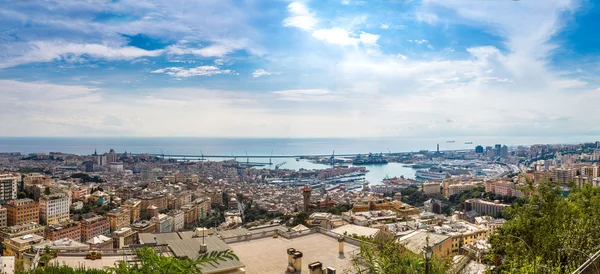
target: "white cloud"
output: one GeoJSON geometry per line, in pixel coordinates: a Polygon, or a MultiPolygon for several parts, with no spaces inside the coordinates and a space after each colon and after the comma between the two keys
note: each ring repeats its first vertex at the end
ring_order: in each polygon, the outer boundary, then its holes
{"type": "Polygon", "coordinates": [[[230,53],[243,49],[247,48],[248,44],[248,40],[238,39],[239,40],[231,39],[220,39],[214,41],[212,45],[200,48],[191,48],[181,44],[177,45],[169,46],[166,50],[168,54],[172,54],[179,55],[189,54],[198,55],[204,57],[222,57],[230,53]]]}
{"type": "Polygon", "coordinates": [[[378,35],[362,32],[358,35],[350,33],[342,28],[335,27],[330,29],[320,29],[316,30],[312,33],[313,37],[331,44],[344,45],[357,45],[359,44],[372,46],[376,46],[378,40],[380,36],[378,35]]]}
{"type": "Polygon", "coordinates": [[[389,25],[387,24],[381,24],[380,27],[382,29],[388,29],[389,27],[389,25]]]}
{"type": "Polygon", "coordinates": [[[191,68],[187,69],[182,67],[169,67],[152,71],[151,73],[162,73],[173,76],[178,77],[204,76],[210,76],[224,74],[234,74],[235,71],[227,69],[223,70],[218,67],[214,66],[197,66],[199,67],[191,68]]]}
{"type": "Polygon", "coordinates": [[[283,20],[283,26],[288,27],[294,27],[299,28],[305,30],[310,30],[314,28],[318,21],[314,15],[308,9],[303,3],[297,2],[293,2],[288,5],[287,9],[290,16],[283,20]]]}
{"type": "Polygon", "coordinates": [[[407,40],[411,43],[421,44],[425,43],[427,44],[429,43],[428,40],[423,39],[421,40],[407,40]]]}
{"type": "Polygon", "coordinates": [[[435,14],[427,12],[418,12],[417,11],[416,16],[417,21],[424,22],[430,24],[436,24],[439,20],[438,16],[435,14]]]}
{"type": "Polygon", "coordinates": [[[256,69],[252,74],[254,78],[258,78],[262,76],[271,75],[272,73],[267,71],[263,69],[256,69]]]}
{"type": "Polygon", "coordinates": [[[5,60],[0,63],[0,68],[5,68],[29,63],[48,62],[55,60],[80,61],[83,56],[94,58],[100,58],[112,60],[132,60],[141,57],[153,57],[161,55],[164,51],[160,50],[153,50],[151,51],[129,46],[125,47],[115,47],[99,44],[78,44],[65,42],[49,41],[37,41],[22,45],[27,49],[25,53],[5,60]]]}
{"type": "Polygon", "coordinates": [[[338,98],[338,96],[333,94],[331,91],[324,89],[304,89],[300,90],[290,90],[276,91],[272,93],[280,96],[279,100],[290,101],[329,101],[334,100],[338,98]]]}
{"type": "Polygon", "coordinates": [[[341,4],[345,5],[349,5],[350,4],[350,0],[342,0],[341,3],[341,4]]]}
{"type": "Polygon", "coordinates": [[[401,58],[403,60],[407,60],[407,56],[401,54],[397,54],[396,57],[401,58]]]}

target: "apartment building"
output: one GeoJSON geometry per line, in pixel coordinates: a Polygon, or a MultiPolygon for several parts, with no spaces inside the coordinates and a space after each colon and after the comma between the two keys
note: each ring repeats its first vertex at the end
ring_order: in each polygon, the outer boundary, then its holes
{"type": "Polygon", "coordinates": [[[107,213],[106,212],[106,217],[109,219],[111,232],[112,231],[116,231],[124,227],[128,227],[130,224],[130,218],[131,220],[129,209],[125,207],[119,207],[115,209],[114,209],[107,213]]]}
{"type": "Polygon", "coordinates": [[[7,225],[10,226],[19,225],[32,222],[39,223],[39,215],[40,213],[38,203],[31,199],[19,199],[8,201],[5,205],[7,209],[7,225]]]}
{"type": "Polygon", "coordinates": [[[0,206],[0,228],[5,227],[7,227],[7,208],[3,207],[0,206]]]}
{"type": "Polygon", "coordinates": [[[44,224],[50,225],[55,224],[66,221],[70,219],[70,198],[63,194],[54,194],[49,196],[44,195],[40,198],[39,202],[40,216],[40,221],[44,224]]]}
{"type": "Polygon", "coordinates": [[[493,202],[481,200],[482,199],[470,199],[465,201],[464,206],[466,212],[473,210],[474,211],[481,215],[488,215],[494,217],[499,217],[501,212],[507,208],[511,205],[501,203],[497,200],[493,202]]]}
{"type": "Polygon", "coordinates": [[[133,223],[139,220],[140,218],[142,201],[138,199],[132,198],[125,201],[122,206],[123,206],[129,209],[130,213],[130,222],[133,223]]]}
{"type": "Polygon", "coordinates": [[[19,174],[0,174],[0,200],[6,201],[9,200],[13,200],[17,198],[17,193],[18,185],[21,180],[21,178],[19,174]]]}
{"type": "Polygon", "coordinates": [[[80,242],[81,240],[81,226],[79,222],[69,221],[58,224],[48,225],[45,230],[44,235],[45,238],[50,241],[54,241],[67,238],[73,240],[80,242]]]}
{"type": "Polygon", "coordinates": [[[102,216],[98,216],[90,218],[81,220],[81,233],[82,241],[88,241],[97,236],[102,235],[108,235],[110,232],[110,222],[106,217],[102,216]]]}

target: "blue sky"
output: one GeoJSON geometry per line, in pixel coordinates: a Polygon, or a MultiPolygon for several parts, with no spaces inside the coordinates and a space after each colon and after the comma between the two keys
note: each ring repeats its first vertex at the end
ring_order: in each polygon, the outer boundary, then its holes
{"type": "Polygon", "coordinates": [[[269,1],[248,0],[156,1],[66,1],[7,1],[0,10],[0,136],[196,136],[219,137],[369,137],[388,136],[408,138],[474,136],[536,136],[571,141],[574,137],[594,140],[600,133],[600,124],[594,120],[599,114],[600,84],[598,80],[600,9],[597,1],[556,0],[534,1],[393,0],[269,1]]]}

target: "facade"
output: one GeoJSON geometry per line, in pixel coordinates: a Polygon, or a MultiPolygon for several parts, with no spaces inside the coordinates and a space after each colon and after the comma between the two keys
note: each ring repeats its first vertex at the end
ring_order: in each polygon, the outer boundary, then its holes
{"type": "Polygon", "coordinates": [[[160,214],[157,216],[152,218],[152,221],[155,222],[156,226],[156,232],[159,233],[168,232],[172,232],[173,230],[173,218],[165,214],[160,214]]]}
{"type": "Polygon", "coordinates": [[[45,227],[40,225],[37,223],[25,223],[27,224],[18,225],[4,228],[0,228],[0,240],[3,241],[6,239],[17,237],[29,234],[35,234],[43,236],[44,234],[45,227]]]}
{"type": "Polygon", "coordinates": [[[511,206],[507,204],[502,204],[497,200],[493,202],[486,201],[479,199],[470,199],[465,201],[464,207],[466,212],[470,211],[474,211],[481,215],[488,215],[494,217],[498,217],[502,211],[511,206]]]}
{"type": "Polygon", "coordinates": [[[503,196],[517,196],[516,194],[515,183],[509,181],[505,181],[495,180],[494,181],[490,181],[486,182],[485,187],[486,185],[485,191],[488,192],[503,196]]]}
{"type": "Polygon", "coordinates": [[[113,243],[113,248],[117,249],[127,247],[132,244],[136,244],[138,241],[138,233],[130,228],[128,227],[124,227],[117,231],[114,231],[112,235],[113,243]]]}
{"type": "Polygon", "coordinates": [[[192,202],[191,197],[191,192],[189,191],[183,191],[177,194],[169,194],[168,197],[168,209],[179,209],[184,205],[188,204],[192,202]]]}
{"type": "Polygon", "coordinates": [[[7,209],[7,225],[10,226],[19,225],[32,222],[39,223],[39,208],[38,203],[31,199],[19,199],[8,201],[5,205],[7,209]]]}
{"type": "Polygon", "coordinates": [[[554,170],[553,177],[553,181],[560,184],[567,184],[575,180],[576,173],[577,171],[576,169],[566,168],[558,168],[554,170]]]}
{"type": "Polygon", "coordinates": [[[131,229],[137,232],[139,233],[137,234],[146,233],[154,233],[156,230],[156,224],[153,222],[145,220],[139,222],[131,224],[131,229]]]}
{"type": "Polygon", "coordinates": [[[165,195],[159,195],[157,196],[150,196],[140,197],[141,203],[141,211],[145,213],[146,213],[146,209],[150,206],[155,206],[160,210],[166,210],[168,207],[167,196],[165,195]]]}
{"type": "Polygon", "coordinates": [[[5,239],[3,243],[3,249],[4,247],[3,254],[5,256],[14,256],[17,262],[23,262],[23,255],[26,251],[30,250],[32,246],[41,242],[44,240],[44,237],[34,234],[28,234],[22,236],[5,239]]]}
{"type": "Polygon", "coordinates": [[[21,178],[19,174],[0,174],[0,200],[4,200],[5,201],[9,200],[13,200],[17,198],[17,193],[18,185],[21,180],[21,178]]]}
{"type": "Polygon", "coordinates": [[[181,207],[181,209],[184,213],[184,226],[186,226],[193,225],[199,218],[197,212],[197,205],[195,204],[189,204],[181,207]]]}
{"type": "Polygon", "coordinates": [[[167,213],[167,215],[173,218],[173,226],[172,231],[180,231],[184,229],[185,222],[184,217],[184,212],[181,210],[177,210],[167,213]]]}
{"type": "Polygon", "coordinates": [[[0,205],[0,228],[7,227],[7,209],[5,207],[1,207],[0,205]]]}
{"type": "Polygon", "coordinates": [[[123,163],[117,162],[110,162],[110,171],[118,173],[119,172],[123,172],[124,168],[123,167],[123,163]]]}
{"type": "Polygon", "coordinates": [[[45,238],[50,241],[54,241],[67,238],[71,240],[81,241],[81,226],[79,222],[75,222],[71,221],[72,222],[66,222],[47,226],[44,233],[45,238]]]}
{"type": "Polygon", "coordinates": [[[99,250],[106,249],[113,249],[113,239],[109,237],[103,235],[99,235],[94,237],[87,241],[86,242],[90,247],[92,249],[101,249],[99,250]]]}
{"type": "Polygon", "coordinates": [[[441,187],[440,183],[434,182],[426,182],[422,184],[422,189],[424,194],[430,196],[441,195],[441,187]]]}
{"type": "Polygon", "coordinates": [[[109,219],[111,232],[112,231],[116,231],[122,228],[126,227],[130,225],[130,213],[128,208],[124,207],[119,207],[117,208],[112,210],[105,215],[109,219]]]}
{"type": "Polygon", "coordinates": [[[43,196],[39,199],[40,217],[40,221],[45,224],[49,225],[56,224],[69,220],[70,216],[70,198],[63,194],[53,194],[55,195],[43,196]]]}
{"type": "Polygon", "coordinates": [[[216,205],[223,205],[223,194],[221,190],[215,189],[217,190],[208,190],[206,191],[206,195],[210,198],[211,202],[211,204],[216,205]]]}
{"type": "Polygon", "coordinates": [[[133,223],[139,220],[140,219],[141,209],[141,200],[133,198],[126,200],[122,205],[130,210],[130,222],[133,223]]]}
{"type": "Polygon", "coordinates": [[[465,192],[475,188],[479,187],[479,184],[475,183],[463,182],[459,182],[461,183],[452,184],[448,185],[447,190],[447,197],[465,192]]]}
{"type": "Polygon", "coordinates": [[[81,233],[82,241],[87,241],[97,236],[102,235],[108,235],[110,232],[110,221],[106,217],[102,216],[98,216],[90,218],[81,220],[81,233]]]}

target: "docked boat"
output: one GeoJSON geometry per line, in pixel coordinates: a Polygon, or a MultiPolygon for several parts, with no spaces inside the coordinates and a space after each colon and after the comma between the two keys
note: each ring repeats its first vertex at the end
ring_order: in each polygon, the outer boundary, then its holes
{"type": "Polygon", "coordinates": [[[435,180],[442,180],[447,178],[448,176],[449,175],[445,172],[434,172],[423,170],[418,170],[415,174],[415,176],[422,179],[435,180]]]}

